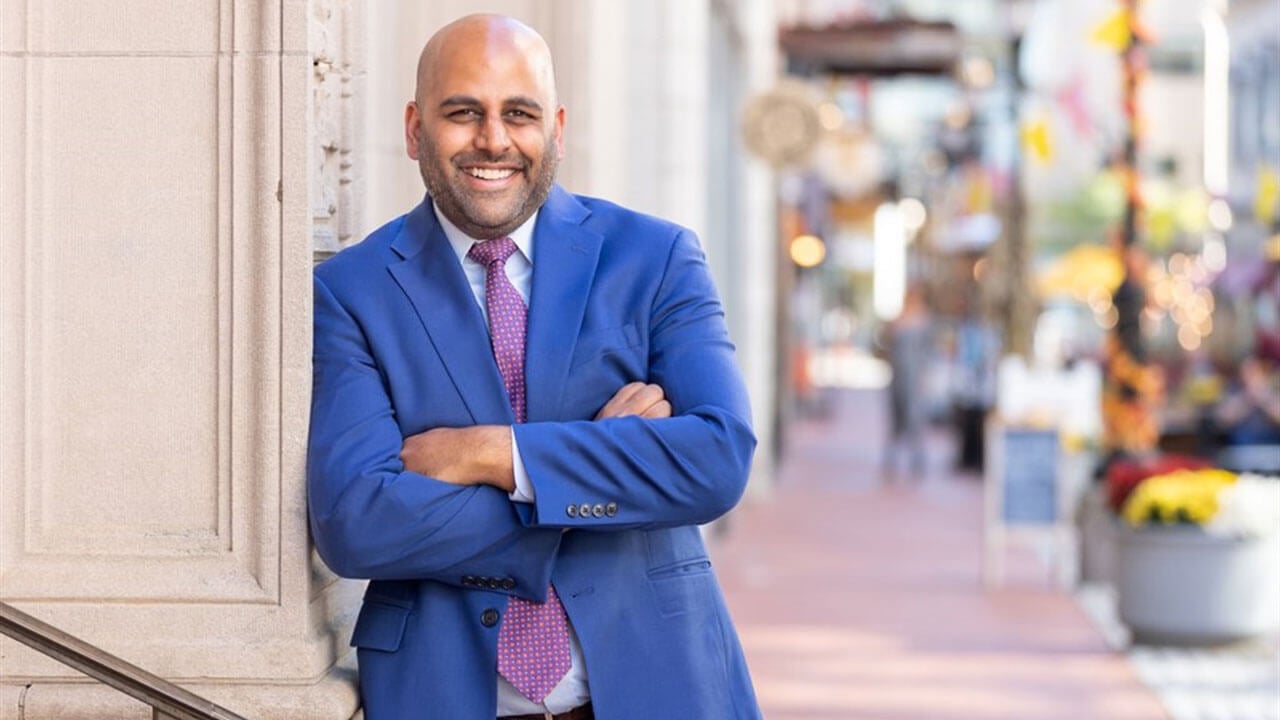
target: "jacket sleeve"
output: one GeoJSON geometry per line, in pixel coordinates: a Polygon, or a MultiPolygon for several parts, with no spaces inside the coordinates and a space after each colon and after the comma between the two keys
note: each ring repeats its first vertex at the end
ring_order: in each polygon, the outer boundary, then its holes
{"type": "Polygon", "coordinates": [[[596,421],[533,423],[514,426],[518,449],[536,493],[535,503],[518,508],[522,519],[532,526],[603,529],[658,528],[706,523],[729,511],[739,500],[746,486],[755,441],[746,391],[735,360],[722,309],[700,248],[691,232],[680,231],[674,242],[650,312],[649,382],[661,385],[674,410],[671,418],[649,420],[633,416],[596,421]]]}
{"type": "Polygon", "coordinates": [[[318,276],[315,280],[315,315],[312,409],[307,468],[311,529],[320,556],[339,576],[375,579],[427,579],[474,588],[479,577],[490,588],[537,599],[544,598],[561,533],[523,525],[505,493],[489,486],[457,486],[406,470],[399,456],[403,439],[387,389],[361,326],[318,276]]]}

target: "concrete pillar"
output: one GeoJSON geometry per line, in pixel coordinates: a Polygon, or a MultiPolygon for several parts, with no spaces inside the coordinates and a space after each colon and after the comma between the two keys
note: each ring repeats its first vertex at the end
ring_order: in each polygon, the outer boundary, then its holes
{"type": "MultiPolygon", "coordinates": [[[[774,421],[778,414],[777,370],[778,354],[776,289],[780,242],[778,229],[776,174],[766,163],[746,153],[741,136],[741,107],[739,103],[734,112],[735,146],[741,165],[733,211],[739,219],[740,234],[734,241],[734,252],[740,255],[734,294],[729,302],[739,320],[735,329],[740,361],[753,402],[754,424],[759,443],[749,492],[758,495],[767,493],[772,488],[774,463],[774,421]]],[[[778,82],[780,59],[776,41],[778,24],[775,0],[747,0],[738,3],[723,2],[723,7],[736,9],[735,21],[739,40],[739,65],[735,69],[743,77],[742,100],[771,89],[778,82]]]]}
{"type": "MultiPolygon", "coordinates": [[[[253,718],[350,718],[357,704],[346,641],[360,586],[338,580],[316,560],[308,543],[303,476],[310,384],[312,221],[344,235],[343,206],[357,207],[348,139],[353,87],[339,79],[332,98],[323,98],[308,36],[340,38],[363,11],[355,0],[49,1],[0,0],[0,398],[0,598],[83,639],[253,718]]],[[[149,709],[6,639],[0,639],[0,718],[151,717],[149,709]]],[[[320,41],[330,67],[342,74],[343,53],[320,41]]]]}

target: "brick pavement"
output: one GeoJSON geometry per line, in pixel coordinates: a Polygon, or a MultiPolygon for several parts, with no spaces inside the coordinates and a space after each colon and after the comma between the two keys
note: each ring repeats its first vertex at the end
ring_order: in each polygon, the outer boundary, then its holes
{"type": "Polygon", "coordinates": [[[874,391],[834,391],[831,414],[825,419],[800,421],[794,426],[771,498],[748,497],[713,538],[712,554],[751,666],[760,699],[769,720],[975,720],[1016,719],[1159,720],[1167,718],[1155,696],[1143,686],[1122,653],[1113,652],[1069,594],[1052,588],[1036,557],[1011,557],[1009,585],[987,592],[980,583],[982,495],[978,479],[949,474],[945,443],[931,442],[930,475],[920,482],[882,483],[877,473],[883,434],[880,396],[874,391]]]}

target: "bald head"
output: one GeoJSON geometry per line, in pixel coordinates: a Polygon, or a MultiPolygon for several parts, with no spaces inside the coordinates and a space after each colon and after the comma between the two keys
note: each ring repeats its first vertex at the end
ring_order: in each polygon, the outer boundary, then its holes
{"type": "Polygon", "coordinates": [[[418,162],[427,189],[436,209],[472,239],[490,239],[507,235],[529,219],[548,198],[563,149],[564,108],[557,104],[550,49],[533,29],[511,18],[497,15],[469,15],[444,27],[428,41],[419,59],[415,99],[405,106],[405,138],[407,155],[418,162]]]}
{"type": "Polygon", "coordinates": [[[556,103],[555,78],[550,48],[542,37],[530,27],[511,17],[495,14],[473,14],[459,19],[443,27],[432,36],[422,50],[417,66],[415,100],[421,103],[430,92],[439,90],[441,85],[447,82],[452,68],[458,63],[523,62],[536,80],[548,104],[553,107],[556,103]]]}

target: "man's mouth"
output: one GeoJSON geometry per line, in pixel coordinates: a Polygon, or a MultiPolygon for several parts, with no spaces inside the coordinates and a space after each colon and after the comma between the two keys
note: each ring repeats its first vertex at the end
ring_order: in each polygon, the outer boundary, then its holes
{"type": "Polygon", "coordinates": [[[463,170],[472,176],[482,180],[494,181],[503,180],[510,177],[518,171],[513,168],[492,168],[470,167],[463,170]]]}

